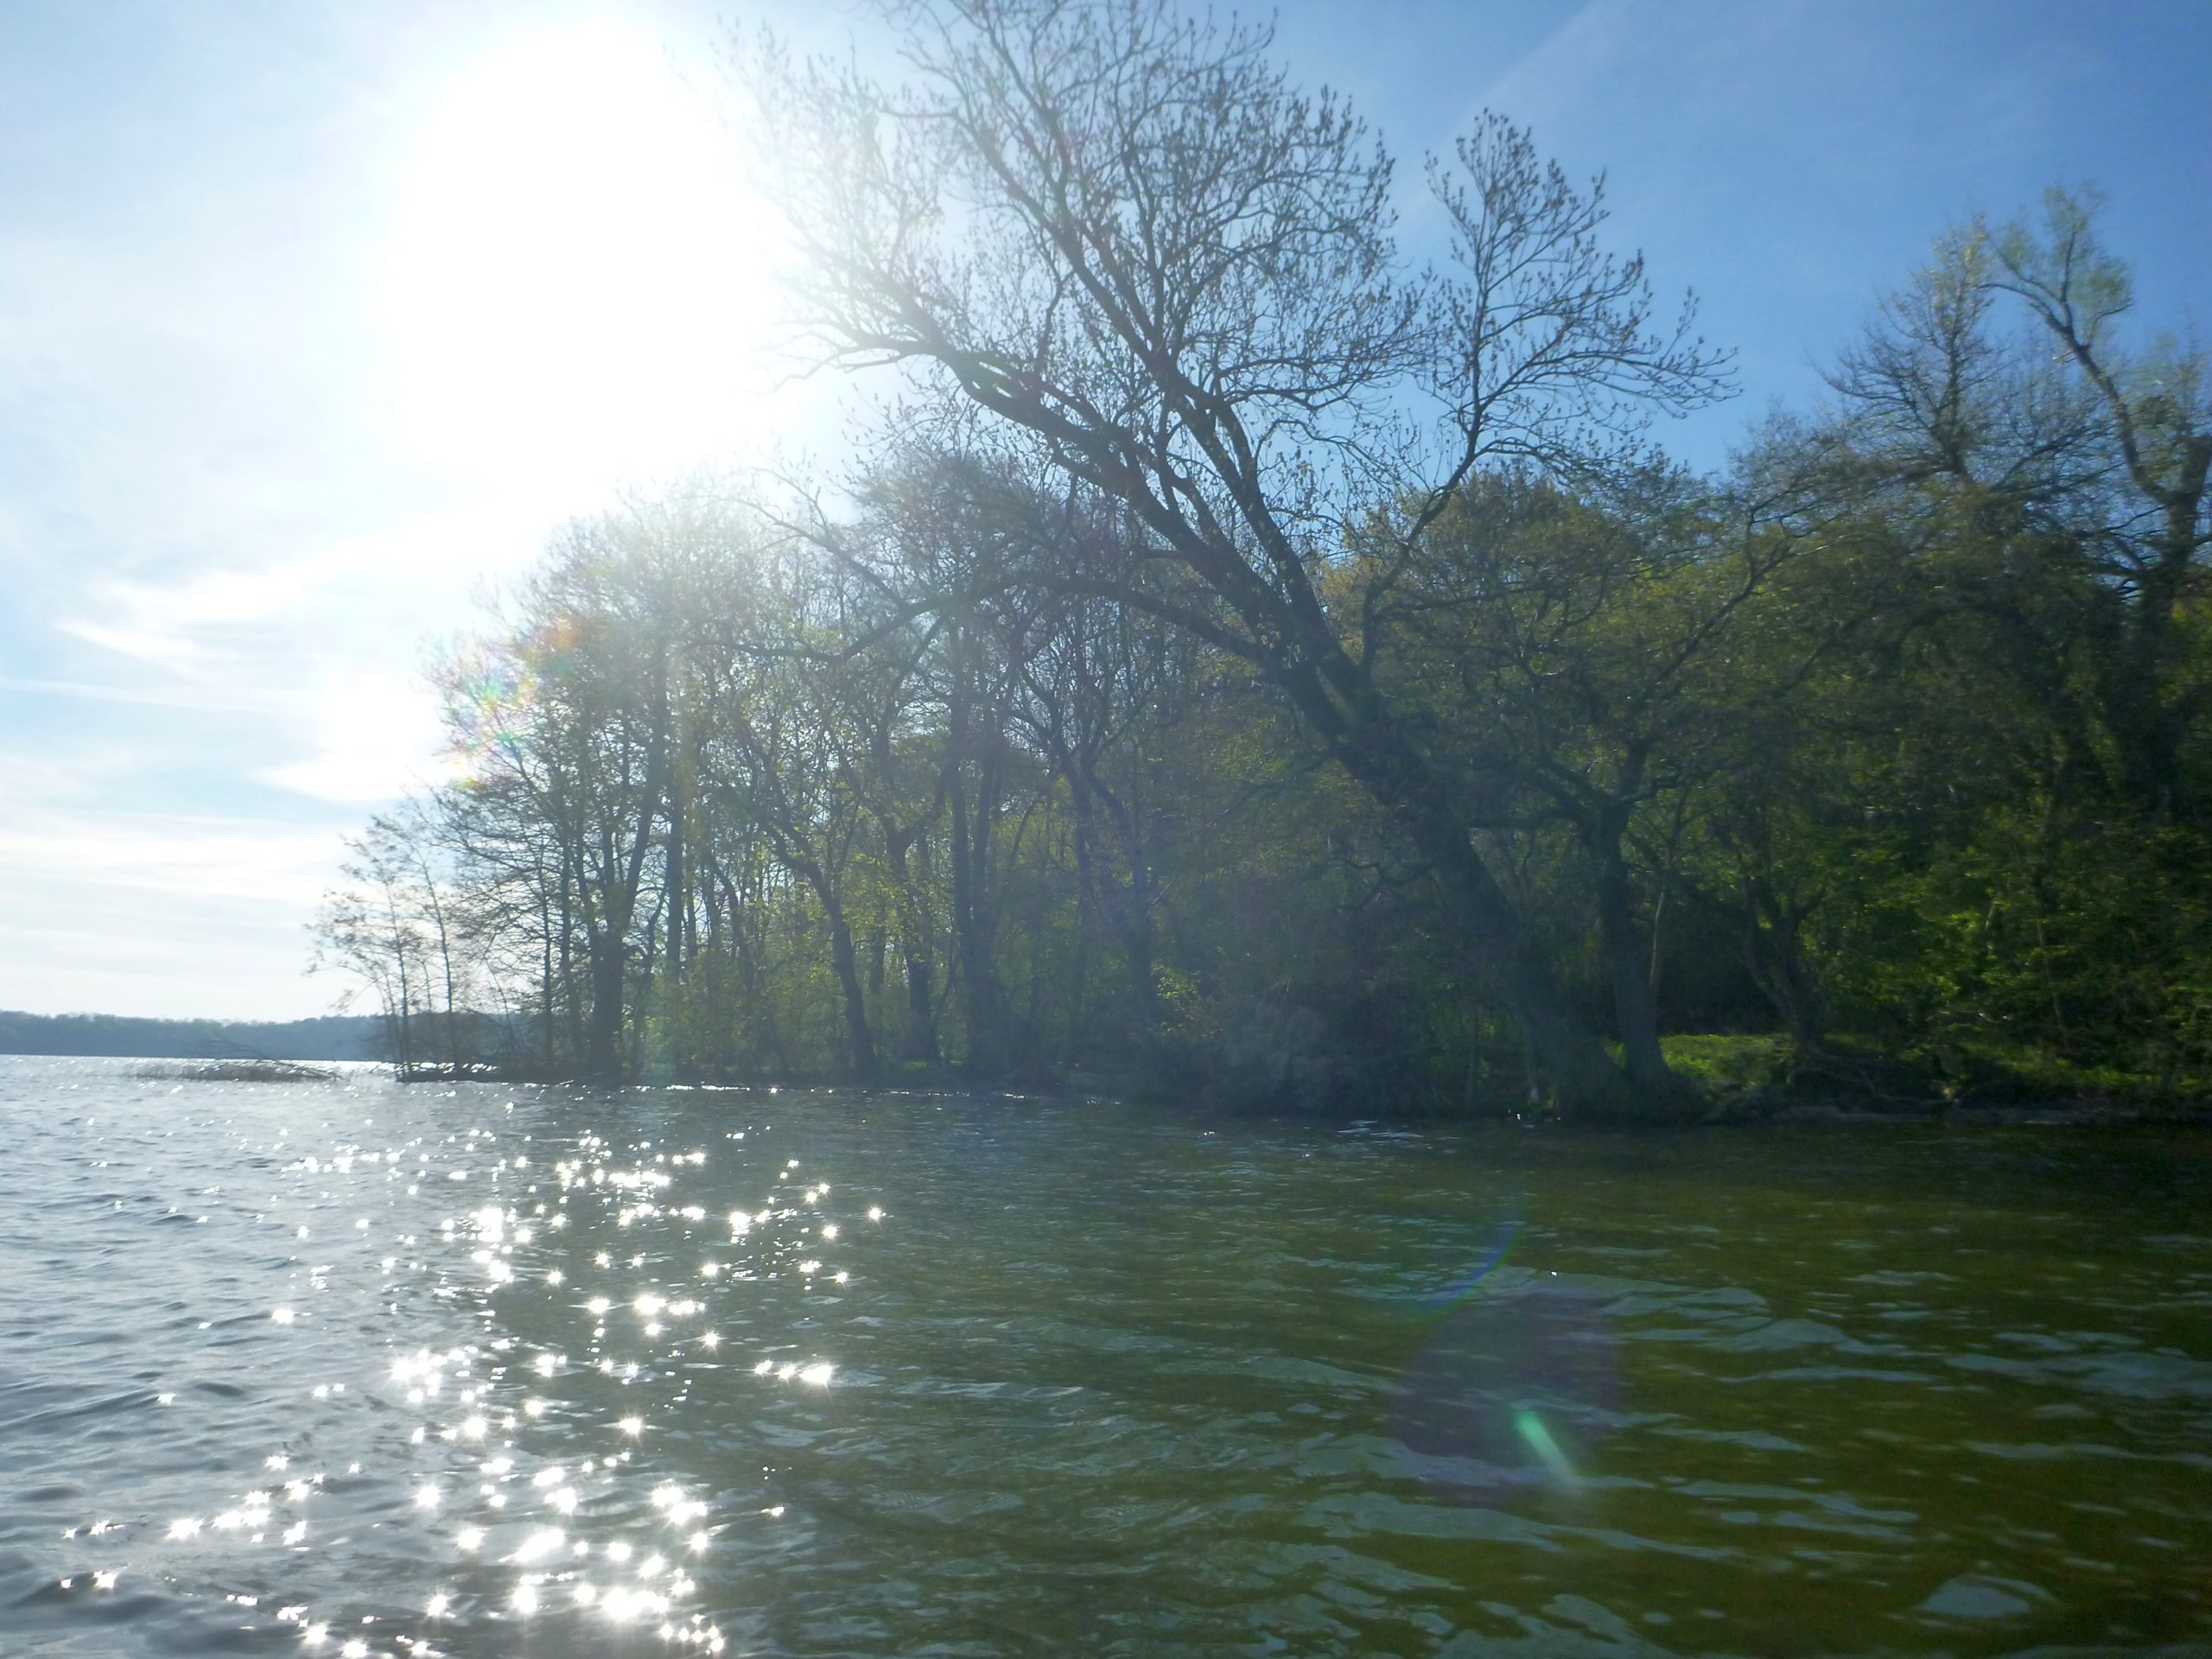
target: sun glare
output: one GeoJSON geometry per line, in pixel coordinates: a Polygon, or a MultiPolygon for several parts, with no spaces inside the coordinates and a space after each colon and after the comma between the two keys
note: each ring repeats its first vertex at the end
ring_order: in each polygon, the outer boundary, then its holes
{"type": "Polygon", "coordinates": [[[706,103],[678,78],[655,43],[616,24],[602,23],[510,43],[458,75],[422,130],[385,252],[380,301],[398,421],[411,448],[455,471],[510,479],[556,476],[575,488],[673,467],[735,447],[766,423],[759,405],[773,374],[762,347],[772,295],[757,226],[728,140],[706,103]]]}

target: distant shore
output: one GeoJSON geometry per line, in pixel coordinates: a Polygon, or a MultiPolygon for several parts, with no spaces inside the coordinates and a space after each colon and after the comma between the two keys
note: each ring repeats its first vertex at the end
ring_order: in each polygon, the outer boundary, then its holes
{"type": "Polygon", "coordinates": [[[372,1016],[336,1014],[285,1020],[180,1020],[97,1014],[41,1014],[0,1009],[0,1053],[180,1060],[257,1059],[312,1064],[375,1059],[381,1020],[372,1016]]]}

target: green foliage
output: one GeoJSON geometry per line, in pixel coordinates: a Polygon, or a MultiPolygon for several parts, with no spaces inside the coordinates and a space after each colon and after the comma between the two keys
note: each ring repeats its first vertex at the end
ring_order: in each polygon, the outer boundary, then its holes
{"type": "Polygon", "coordinates": [[[2095,243],[2092,200],[2055,196],[2039,227],[1959,229],[1837,364],[1832,408],[1762,430],[1729,480],[1694,479],[1649,454],[1507,448],[1436,497],[1386,492],[1244,614],[1113,497],[970,438],[895,446],[840,518],[696,486],[565,531],[518,603],[443,677],[467,780],[364,838],[357,882],[325,915],[324,953],[379,988],[390,1027],[458,1067],[456,997],[484,1004],[524,1069],[657,1077],[1081,1080],[1281,1108],[1465,1113],[1524,1110],[1547,1090],[1529,1017],[1439,870],[1467,853],[1570,1014],[1605,1033],[1638,1087],[1685,1092],[1724,1112],[1844,1095],[1885,1103],[2201,1097],[2212,1085],[2212,614],[2205,588],[2206,391],[2201,361],[2169,344],[2128,345],[2126,269],[2095,243]]]}
{"type": "Polygon", "coordinates": [[[1795,1056],[1786,1038],[1778,1033],[1674,1033],[1663,1039],[1669,1063],[1710,1099],[1754,1094],[1782,1087],[1789,1081],[1795,1056]]]}

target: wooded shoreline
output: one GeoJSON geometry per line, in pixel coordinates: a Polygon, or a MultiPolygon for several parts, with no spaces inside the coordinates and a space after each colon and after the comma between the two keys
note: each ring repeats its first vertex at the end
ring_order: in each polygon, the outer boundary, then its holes
{"type": "Polygon", "coordinates": [[[1829,400],[1753,424],[1728,469],[1695,474],[1653,444],[1654,422],[1727,395],[1728,360],[1606,236],[1604,181],[1573,182],[1508,120],[1486,115],[1428,175],[1453,257],[1416,269],[1391,238],[1391,157],[1335,99],[1304,97],[1274,64],[1268,29],[1144,5],[906,12],[908,83],[741,46],[734,70],[771,150],[764,175],[809,261],[810,324],[824,364],[897,373],[906,397],[843,474],[696,477],[558,531],[539,568],[438,669],[459,777],[372,823],[317,925],[320,963],[367,989],[398,1064],[618,1081],[681,1076],[1046,1077],[1072,1072],[1191,1081],[1223,1097],[1693,1122],[1719,1101],[1827,1088],[1851,1098],[2198,1100],[2212,1089],[2212,610],[2205,583],[2212,387],[2201,353],[2135,320],[2126,263],[2101,241],[2094,190],[2050,191],[2037,213],[1953,226],[1828,365],[1829,400]]]}

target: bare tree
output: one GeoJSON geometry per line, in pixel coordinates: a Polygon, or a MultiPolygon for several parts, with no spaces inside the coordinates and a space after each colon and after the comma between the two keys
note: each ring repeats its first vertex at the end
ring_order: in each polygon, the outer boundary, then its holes
{"type": "Polygon", "coordinates": [[[403,1077],[440,1070],[458,1077],[463,1069],[461,988],[468,976],[451,886],[441,867],[435,825],[423,802],[410,799],[394,813],[374,818],[360,836],[348,839],[344,874],[351,886],[327,893],[311,929],[316,941],[313,970],[346,972],[374,995],[378,1004],[387,1051],[403,1077]]]}
{"type": "Polygon", "coordinates": [[[2108,754],[2117,785],[2146,815],[2169,820],[2202,810],[2179,766],[2184,735],[2212,694],[2192,664],[2184,613],[2205,579],[2208,471],[2212,471],[2212,393],[2201,353],[2164,340],[2132,350],[2119,335],[2133,299],[2126,270],[2095,235],[2095,194],[2048,193],[2041,222],[1993,228],[1977,219],[1940,237],[1929,264],[1889,301],[1828,378],[1842,399],[1841,416],[1816,432],[1808,455],[1833,512],[1875,504],[1927,550],[2005,549],[2007,557],[1952,574],[1945,600],[1988,622],[2007,645],[2020,686],[2069,728],[2068,747],[2076,754],[2108,754]],[[2075,669],[2068,648],[2095,639],[2086,673],[2075,669]],[[2025,328],[2003,326],[2017,303],[2025,328]]]}
{"type": "MultiPolygon", "coordinates": [[[[849,365],[904,363],[1025,436],[1052,465],[1125,505],[1146,538],[1133,560],[1173,559],[1198,579],[1199,603],[1165,597],[1158,584],[1037,569],[1031,577],[1141,607],[1255,664],[1421,854],[1457,933],[1519,1019],[1556,1096],[1576,1110],[1634,1112],[1657,1100],[1631,1089],[1470,838],[1475,804],[1419,710],[1386,696],[1374,671],[1381,636],[1330,610],[1324,590],[1350,514],[1384,500],[1408,559],[1473,469],[1495,454],[1560,467],[1632,440],[1651,406],[1688,407],[1719,391],[1718,360],[1681,324],[1656,329],[1640,265],[1600,250],[1601,189],[1578,192],[1509,125],[1489,122],[1434,178],[1458,236],[1457,265],[1440,277],[1407,276],[1391,237],[1391,160],[1338,99],[1299,93],[1271,62],[1266,27],[1180,17],[1165,0],[944,0],[884,7],[912,78],[894,92],[848,65],[791,65],[772,44],[738,53],[739,72],[778,140],[773,179],[808,264],[811,316],[823,356],[849,365]]],[[[1365,589],[1378,606],[1392,587],[1386,571],[1365,589]]]]}
{"type": "Polygon", "coordinates": [[[853,872],[868,815],[849,761],[859,744],[836,689],[813,670],[841,634],[835,593],[825,593],[824,573],[798,559],[781,558],[768,540],[741,529],[733,518],[727,528],[734,556],[719,562],[714,587],[702,590],[689,626],[702,675],[702,721],[713,735],[702,753],[701,785],[725,818],[743,820],[764,836],[775,860],[812,893],[829,936],[832,969],[841,993],[847,1065],[861,1080],[873,1080],[880,1065],[849,909],[853,872]]]}
{"type": "Polygon", "coordinates": [[[2120,500],[2096,537],[2113,553],[2129,604],[2104,696],[2130,791],[2161,817],[2185,814],[2197,804],[2184,799],[2179,760],[2183,734],[2212,697],[2212,686],[2185,661],[2188,646],[2177,632],[2177,613],[2203,589],[2209,474],[2212,474],[2212,385],[2201,352],[2160,340],[2147,353],[2129,353],[2114,340],[2113,323],[2133,306],[2133,289],[2126,265],[2103,248],[2094,228],[2099,194],[2046,192],[2043,225],[2012,224],[1996,235],[1990,286],[2018,296],[2081,377],[2099,412],[2120,500]]]}

